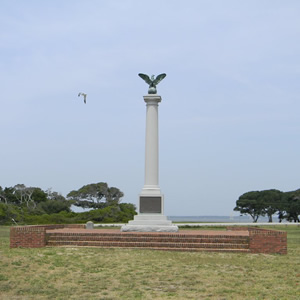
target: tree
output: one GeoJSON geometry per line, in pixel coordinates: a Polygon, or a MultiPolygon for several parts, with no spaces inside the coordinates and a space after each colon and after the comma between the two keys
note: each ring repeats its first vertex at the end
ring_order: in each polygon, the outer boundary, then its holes
{"type": "Polygon", "coordinates": [[[263,210],[262,215],[267,215],[269,219],[270,220],[267,221],[272,222],[272,215],[274,215],[279,209],[282,196],[282,192],[278,190],[274,189],[270,189],[272,190],[267,190],[261,191],[258,193],[258,197],[257,201],[261,202],[262,208],[263,206],[263,210]]]}
{"type": "Polygon", "coordinates": [[[17,199],[14,194],[14,188],[12,187],[7,187],[3,189],[0,185],[0,202],[7,204],[10,204],[17,203],[17,199]]]}
{"type": "Polygon", "coordinates": [[[281,207],[280,212],[280,214],[281,218],[285,218],[289,221],[300,222],[299,218],[300,212],[300,189],[297,189],[299,190],[284,193],[282,198],[283,198],[281,207]]]}
{"type": "Polygon", "coordinates": [[[134,205],[127,203],[119,203],[124,194],[117,187],[108,187],[107,183],[100,182],[95,184],[91,184],[84,186],[77,191],[73,191],[68,194],[68,200],[60,194],[49,189],[45,191],[37,187],[27,187],[23,184],[18,184],[13,187],[3,189],[0,185],[0,224],[11,224],[15,222],[18,224],[35,224],[58,223],[64,223],[85,222],[89,220],[99,222],[126,222],[131,219],[136,214],[134,205]],[[70,208],[72,204],[87,208],[94,208],[88,212],[78,213],[72,212],[70,208]]]}
{"type": "Polygon", "coordinates": [[[135,207],[133,204],[127,203],[122,203],[118,205],[120,206],[109,206],[99,209],[95,209],[88,211],[80,213],[77,213],[76,220],[80,222],[86,222],[87,220],[95,222],[104,222],[108,223],[115,222],[128,222],[128,221],[133,219],[134,215],[136,214],[135,207]]]}
{"type": "Polygon", "coordinates": [[[259,201],[259,191],[251,191],[253,192],[248,192],[240,196],[238,200],[236,202],[236,206],[233,211],[238,211],[243,215],[249,214],[252,218],[253,222],[257,222],[258,219],[260,215],[263,215],[264,211],[263,212],[263,207],[261,201],[259,201]]]}
{"type": "Polygon", "coordinates": [[[20,221],[18,220],[22,219],[20,210],[19,210],[17,206],[10,204],[8,204],[0,203],[0,224],[4,225],[7,224],[11,224],[15,222],[16,221],[20,221]]]}
{"type": "Polygon", "coordinates": [[[0,185],[0,202],[7,204],[8,202],[6,197],[4,193],[4,191],[0,185]]]}
{"type": "Polygon", "coordinates": [[[68,200],[73,201],[74,205],[79,206],[85,208],[89,208],[96,209],[119,204],[120,200],[124,195],[120,190],[114,187],[108,187],[107,183],[99,182],[100,183],[89,184],[82,187],[78,190],[74,190],[70,192],[67,196],[68,200]]]}
{"type": "Polygon", "coordinates": [[[47,194],[39,188],[37,187],[27,187],[23,184],[18,184],[14,186],[14,194],[18,201],[21,206],[26,205],[27,208],[33,210],[37,207],[37,203],[43,202],[47,200],[47,194]]]}
{"type": "Polygon", "coordinates": [[[246,193],[239,197],[236,203],[235,211],[239,211],[243,214],[249,214],[253,219],[255,223],[260,215],[264,216],[267,215],[269,219],[269,222],[272,222],[272,216],[277,212],[280,223],[284,219],[289,221],[300,222],[299,218],[300,212],[300,189],[295,191],[287,192],[282,192],[275,189],[270,190],[258,191],[246,193]]]}
{"type": "Polygon", "coordinates": [[[117,221],[124,222],[129,222],[127,221],[132,220],[137,213],[136,212],[136,206],[134,204],[130,203],[122,203],[118,206],[120,206],[119,220],[117,221]]]}
{"type": "Polygon", "coordinates": [[[65,197],[60,194],[56,192],[54,192],[50,189],[49,189],[45,192],[47,193],[47,197],[46,201],[44,201],[38,204],[37,207],[42,213],[52,214],[56,213],[60,213],[61,211],[70,212],[70,208],[72,204],[72,202],[65,199],[65,197]]]}

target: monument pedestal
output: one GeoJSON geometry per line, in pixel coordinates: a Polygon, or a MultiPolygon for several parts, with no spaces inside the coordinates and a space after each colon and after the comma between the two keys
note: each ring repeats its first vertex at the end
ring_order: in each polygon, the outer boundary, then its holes
{"type": "Polygon", "coordinates": [[[143,98],[147,105],[146,118],[146,135],[145,168],[145,183],[139,198],[138,215],[135,216],[134,219],[127,224],[121,227],[121,231],[135,231],[168,232],[178,232],[178,226],[172,224],[164,215],[164,199],[158,184],[158,103],[161,102],[161,97],[155,94],[149,94],[143,98]]]}
{"type": "Polygon", "coordinates": [[[141,232],[177,232],[178,230],[178,226],[172,224],[171,220],[167,220],[167,217],[163,215],[159,214],[139,214],[134,217],[134,220],[130,221],[126,225],[122,226],[121,231],[124,232],[134,231],[141,232]]]}
{"type": "Polygon", "coordinates": [[[134,215],[134,220],[128,222],[128,224],[122,226],[121,231],[126,232],[130,231],[147,232],[178,232],[178,226],[172,224],[172,221],[168,220],[166,216],[163,213],[163,195],[159,194],[148,193],[146,195],[144,189],[139,198],[139,202],[138,215],[134,215]]]}

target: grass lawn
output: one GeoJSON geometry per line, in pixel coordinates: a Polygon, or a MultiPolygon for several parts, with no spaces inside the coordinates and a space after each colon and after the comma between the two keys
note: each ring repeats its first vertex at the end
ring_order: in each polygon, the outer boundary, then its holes
{"type": "Polygon", "coordinates": [[[142,250],[87,248],[50,248],[28,249],[23,248],[9,249],[9,227],[0,226],[0,299],[103,299],[300,299],[300,226],[266,227],[288,231],[288,255],[243,254],[227,253],[185,252],[177,252],[142,250]]]}

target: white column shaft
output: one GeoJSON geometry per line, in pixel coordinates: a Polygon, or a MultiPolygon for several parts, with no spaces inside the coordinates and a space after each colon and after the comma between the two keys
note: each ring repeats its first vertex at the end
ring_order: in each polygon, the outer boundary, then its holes
{"type": "Polygon", "coordinates": [[[147,104],[146,117],[146,134],[145,157],[145,184],[144,188],[159,188],[159,149],[158,126],[158,104],[161,100],[161,96],[152,95],[150,96],[144,96],[144,99],[147,104]]]}

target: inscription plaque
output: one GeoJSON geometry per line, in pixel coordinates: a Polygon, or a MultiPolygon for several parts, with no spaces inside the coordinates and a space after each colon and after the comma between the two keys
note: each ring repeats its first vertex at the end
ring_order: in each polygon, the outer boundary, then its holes
{"type": "Polygon", "coordinates": [[[140,196],[140,213],[159,213],[163,212],[161,211],[162,197],[158,196],[154,197],[144,196],[140,196]]]}

